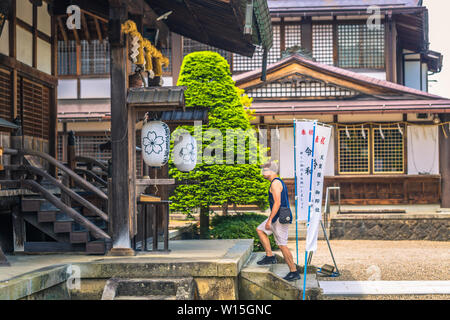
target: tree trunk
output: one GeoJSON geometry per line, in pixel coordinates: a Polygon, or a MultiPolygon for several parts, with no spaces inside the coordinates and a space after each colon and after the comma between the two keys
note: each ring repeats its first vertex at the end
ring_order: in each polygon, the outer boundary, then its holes
{"type": "Polygon", "coordinates": [[[224,203],[222,206],[222,214],[225,216],[229,215],[228,214],[228,203],[224,203]]]}
{"type": "Polygon", "coordinates": [[[203,239],[208,239],[209,237],[209,207],[201,207],[200,210],[200,238],[203,239]]]}

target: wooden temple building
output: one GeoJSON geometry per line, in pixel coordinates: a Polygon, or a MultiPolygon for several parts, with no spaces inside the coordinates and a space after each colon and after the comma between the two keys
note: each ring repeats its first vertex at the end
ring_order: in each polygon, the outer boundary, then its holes
{"type": "MultiPolygon", "coordinates": [[[[5,262],[2,252],[82,252],[98,254],[133,254],[132,243],[138,232],[138,196],[147,186],[159,185],[159,196],[163,201],[168,199],[166,186],[174,183],[167,175],[167,166],[159,169],[153,179],[142,179],[137,167],[136,129],[148,111],[157,116],[174,128],[181,124],[190,124],[194,121],[207,121],[207,109],[184,107],[184,87],[161,86],[168,66],[165,58],[170,58],[173,38],[187,37],[204,44],[251,58],[257,45],[269,49],[272,45],[272,30],[266,0],[255,0],[250,7],[245,0],[187,0],[183,1],[171,0],[60,0],[7,0],[0,7],[0,112],[0,264],[5,262]],[[93,104],[101,105],[108,98],[109,111],[107,116],[112,130],[108,131],[111,157],[109,163],[77,152],[77,135],[71,135],[70,118],[57,124],[57,102],[71,97],[75,100],[85,98],[93,104]],[[140,44],[147,40],[144,52],[147,60],[139,68],[130,56],[132,35],[140,38],[140,44]],[[63,133],[59,145],[57,139],[58,124],[63,133]]],[[[94,108],[87,112],[95,115],[102,114],[94,108]]],[[[180,64],[169,67],[179,71],[180,64]]]]}
{"type": "MultiPolygon", "coordinates": [[[[171,63],[163,72],[164,85],[172,85],[176,83],[183,56],[195,51],[210,50],[220,53],[229,63],[236,83],[252,98],[256,117],[252,124],[267,131],[271,157],[280,163],[281,174],[290,188],[291,200],[294,193],[293,119],[316,119],[334,126],[325,179],[326,186],[340,186],[342,204],[364,205],[369,204],[439,204],[444,208],[450,207],[449,118],[450,100],[428,93],[429,76],[442,71],[443,55],[430,49],[428,33],[428,9],[418,0],[323,1],[289,0],[268,0],[273,32],[273,46],[269,51],[266,81],[261,81],[263,52],[259,47],[252,58],[198,41],[194,38],[172,33],[166,51],[171,63]],[[366,12],[371,5],[378,6],[380,15],[370,20],[375,11],[366,12]],[[369,27],[367,23],[379,20],[380,25],[369,27]]],[[[72,130],[76,131],[80,153],[100,158],[111,156],[107,151],[102,152],[91,146],[108,140],[105,130],[110,128],[110,99],[107,95],[95,100],[78,96],[74,85],[70,92],[65,90],[58,100],[60,137],[72,130]]],[[[60,155],[64,158],[64,145],[60,144],[60,155]]],[[[68,86],[64,78],[60,78],[60,85],[68,86]]]]}

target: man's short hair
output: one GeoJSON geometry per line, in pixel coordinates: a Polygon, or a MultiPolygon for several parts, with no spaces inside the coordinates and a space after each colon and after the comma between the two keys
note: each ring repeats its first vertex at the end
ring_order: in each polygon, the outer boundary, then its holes
{"type": "Polygon", "coordinates": [[[266,163],[261,167],[264,169],[268,169],[276,173],[277,174],[279,174],[279,166],[277,161],[276,161],[273,160],[266,163]]]}

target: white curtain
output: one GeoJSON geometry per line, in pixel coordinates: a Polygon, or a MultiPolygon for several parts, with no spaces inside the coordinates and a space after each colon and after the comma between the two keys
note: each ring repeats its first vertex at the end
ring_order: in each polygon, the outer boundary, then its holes
{"type": "Polygon", "coordinates": [[[439,174],[439,143],[438,126],[421,126],[409,125],[407,128],[407,132],[408,165],[408,175],[427,174],[439,174]]]}

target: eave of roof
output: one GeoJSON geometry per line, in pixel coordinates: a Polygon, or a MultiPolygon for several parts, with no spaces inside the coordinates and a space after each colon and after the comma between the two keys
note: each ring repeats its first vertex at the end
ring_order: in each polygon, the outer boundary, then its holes
{"type": "MultiPolygon", "coordinates": [[[[307,59],[297,54],[294,54],[268,66],[267,70],[268,74],[273,70],[277,70],[284,67],[286,65],[293,63],[297,63],[322,73],[329,74],[365,85],[375,86],[381,88],[391,91],[395,91],[401,94],[413,95],[423,99],[444,99],[442,97],[408,87],[387,81],[378,79],[344,69],[324,64],[307,59]]],[[[240,87],[244,83],[254,79],[260,78],[261,68],[259,68],[252,71],[233,76],[233,80],[236,81],[236,85],[240,87]]]]}
{"type": "Polygon", "coordinates": [[[253,102],[251,109],[254,110],[256,115],[264,115],[268,116],[272,115],[289,114],[318,114],[371,113],[450,113],[450,99],[443,99],[441,100],[400,100],[380,101],[376,100],[360,101],[294,101],[272,102],[253,102]]]}

